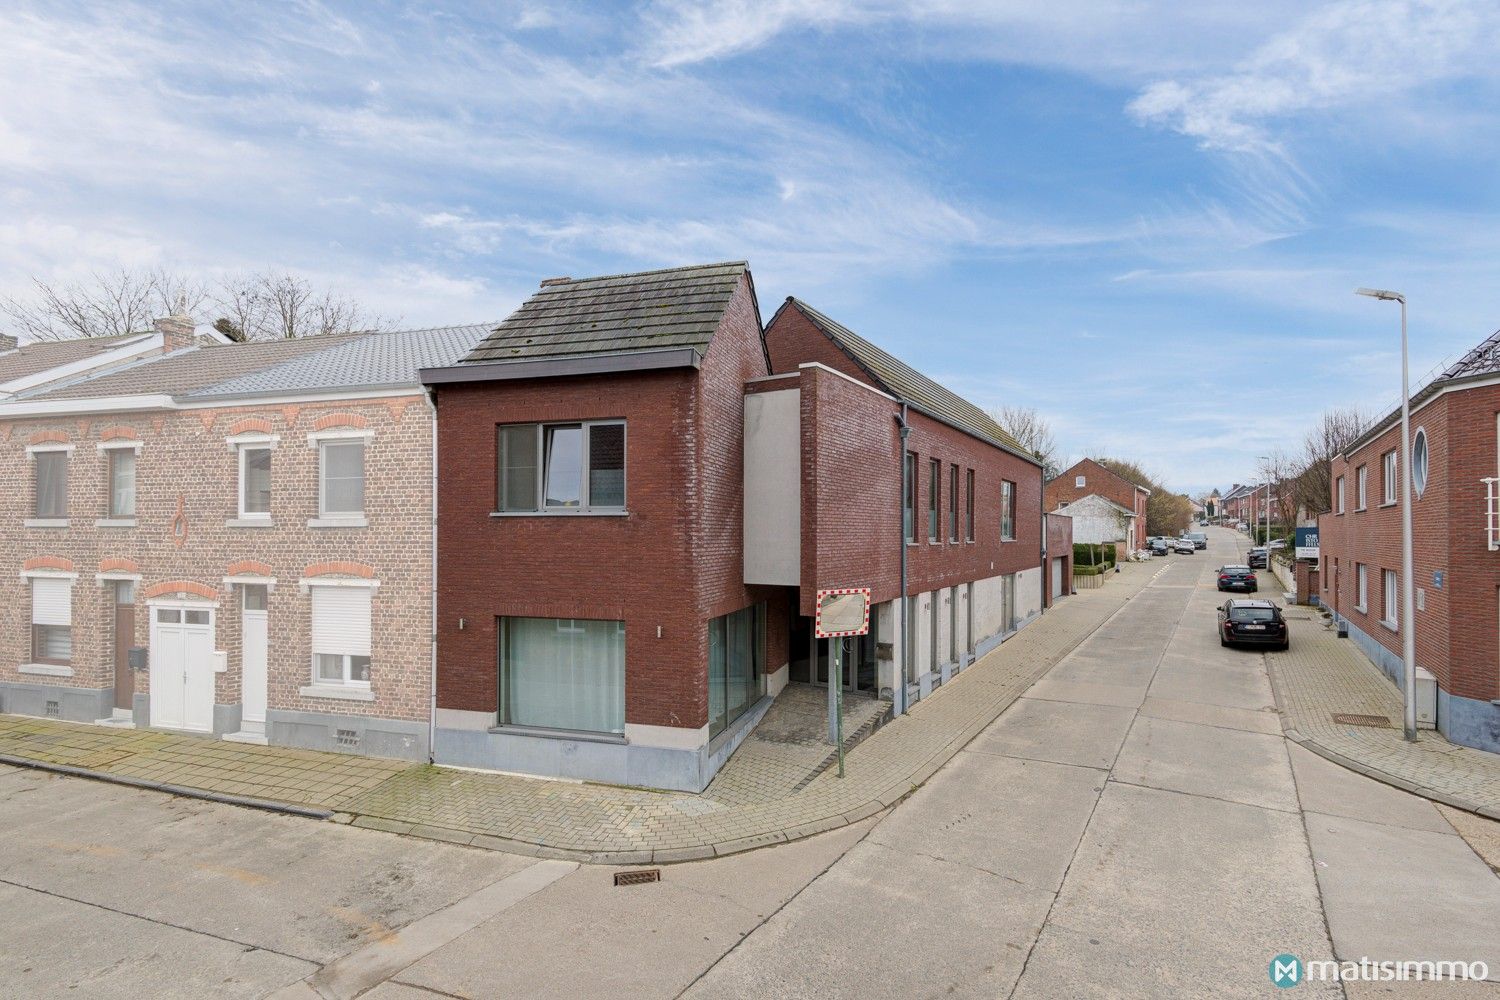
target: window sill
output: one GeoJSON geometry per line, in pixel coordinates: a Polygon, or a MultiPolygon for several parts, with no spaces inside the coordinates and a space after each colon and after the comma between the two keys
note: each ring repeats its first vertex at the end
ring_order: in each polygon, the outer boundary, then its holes
{"type": "Polygon", "coordinates": [[[23,521],[24,528],[68,528],[70,525],[70,519],[64,518],[34,518],[23,521]]]}
{"type": "Polygon", "coordinates": [[[128,518],[111,518],[99,519],[95,521],[95,527],[102,528],[136,528],[137,522],[133,516],[128,518]]]}
{"type": "Polygon", "coordinates": [[[1397,501],[1391,500],[1392,501],[1387,501],[1380,504],[1380,508],[1388,508],[1397,506],[1397,501]]]}
{"type": "Polygon", "coordinates": [[[489,516],[493,518],[557,518],[580,517],[628,517],[631,513],[627,510],[558,510],[556,511],[492,511],[489,516]]]}
{"type": "Polygon", "coordinates": [[[315,684],[301,687],[299,692],[302,697],[320,698],[338,700],[372,702],[376,700],[376,696],[373,691],[368,688],[349,686],[339,686],[328,684],[315,684]]]}
{"type": "Polygon", "coordinates": [[[628,745],[628,740],[622,735],[584,731],[562,730],[510,725],[500,725],[489,728],[488,733],[500,735],[512,735],[580,742],[588,742],[618,745],[628,745]]]}
{"type": "Polygon", "coordinates": [[[68,678],[74,676],[74,672],[71,666],[60,664],[38,663],[21,664],[17,669],[18,673],[25,674],[68,678]]]}
{"type": "Polygon", "coordinates": [[[1399,632],[1398,624],[1381,619],[1379,623],[1385,629],[1393,633],[1399,632]]]}
{"type": "Polygon", "coordinates": [[[1361,614],[1368,614],[1368,607],[1366,606],[1356,605],[1353,610],[1361,614]]]}
{"type": "Polygon", "coordinates": [[[269,528],[274,527],[274,522],[268,517],[263,518],[239,518],[226,520],[225,525],[226,528],[269,528]]]}
{"type": "Polygon", "coordinates": [[[368,520],[363,516],[326,516],[307,520],[307,527],[318,529],[341,528],[368,528],[368,520]]]}

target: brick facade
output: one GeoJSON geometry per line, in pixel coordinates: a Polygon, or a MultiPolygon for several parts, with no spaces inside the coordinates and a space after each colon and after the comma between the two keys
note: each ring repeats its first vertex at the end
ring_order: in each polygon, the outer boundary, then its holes
{"type": "Polygon", "coordinates": [[[1135,550],[1144,547],[1147,531],[1147,504],[1150,491],[1127,480],[1094,460],[1085,458],[1046,483],[1042,507],[1047,511],[1056,511],[1065,504],[1071,503],[1090,495],[1098,495],[1134,512],[1133,541],[1135,550]],[[1076,480],[1081,476],[1085,484],[1079,487],[1076,480]]]}

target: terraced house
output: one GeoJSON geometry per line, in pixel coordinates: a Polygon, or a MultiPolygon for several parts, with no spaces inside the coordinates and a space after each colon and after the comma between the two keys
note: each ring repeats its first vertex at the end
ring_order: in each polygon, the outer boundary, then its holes
{"type": "MultiPolygon", "coordinates": [[[[1037,615],[1046,601],[1040,466],[982,412],[803,302],[790,299],[764,331],[750,271],[743,261],[585,279],[552,278],[459,363],[424,371],[439,413],[438,656],[434,755],[446,763],[700,791],[788,683],[829,684],[829,642],[814,637],[810,618],[817,589],[847,585],[873,588],[873,634],[850,644],[840,682],[853,697],[884,698],[898,712],[1037,615]]],[[[1071,550],[1064,518],[1053,543],[1071,550]]]]}
{"type": "Polygon", "coordinates": [[[234,345],[192,335],[192,321],[177,316],[135,344],[35,345],[0,357],[0,383],[14,388],[0,403],[0,610],[0,711],[199,733],[238,740],[426,759],[430,713],[434,418],[416,372],[463,357],[486,332],[480,327],[332,336],[234,345]],[[37,372],[35,354],[80,355],[37,372]]]}

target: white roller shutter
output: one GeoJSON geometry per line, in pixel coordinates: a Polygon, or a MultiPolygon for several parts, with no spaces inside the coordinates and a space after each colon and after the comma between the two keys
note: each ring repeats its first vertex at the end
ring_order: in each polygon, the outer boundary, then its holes
{"type": "Polygon", "coordinates": [[[364,587],[313,586],[310,591],[312,600],[312,644],[314,653],[342,654],[360,656],[370,656],[371,608],[371,589],[364,587]]]}
{"type": "Polygon", "coordinates": [[[42,625],[71,626],[71,580],[63,579],[37,578],[32,580],[32,623],[42,625]]]}

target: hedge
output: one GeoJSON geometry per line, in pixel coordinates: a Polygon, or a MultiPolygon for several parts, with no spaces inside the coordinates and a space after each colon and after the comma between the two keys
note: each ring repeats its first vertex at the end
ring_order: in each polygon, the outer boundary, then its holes
{"type": "Polygon", "coordinates": [[[1115,546],[1111,543],[1075,543],[1073,547],[1073,559],[1075,567],[1096,566],[1113,566],[1116,560],[1116,553],[1115,546]]]}
{"type": "Polygon", "coordinates": [[[1101,565],[1092,566],[1075,564],[1073,568],[1073,576],[1093,576],[1102,575],[1109,572],[1109,567],[1101,565]]]}

